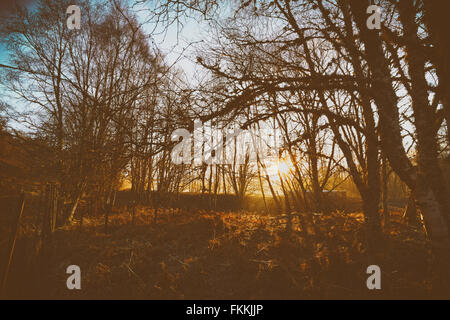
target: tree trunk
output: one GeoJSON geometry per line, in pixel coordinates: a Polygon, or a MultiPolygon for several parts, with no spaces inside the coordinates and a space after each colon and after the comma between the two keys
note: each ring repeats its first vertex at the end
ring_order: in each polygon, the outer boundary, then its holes
{"type": "Polygon", "coordinates": [[[450,245],[447,224],[445,217],[446,213],[442,211],[435,195],[429,186],[418,180],[418,175],[408,158],[404,149],[399,122],[399,113],[397,103],[397,97],[392,86],[390,72],[383,49],[382,43],[377,30],[368,30],[366,26],[366,10],[368,1],[350,0],[351,7],[355,21],[360,31],[361,38],[364,44],[368,64],[372,74],[372,93],[379,112],[379,122],[383,151],[386,155],[392,168],[405,183],[413,190],[417,189],[417,203],[423,214],[426,226],[431,238],[435,254],[438,262],[444,264],[439,266],[440,271],[445,270],[447,266],[448,255],[450,251],[450,245]]]}
{"type": "Polygon", "coordinates": [[[418,214],[414,196],[412,192],[411,192],[410,196],[409,196],[407,205],[404,211],[403,218],[407,223],[415,226],[419,226],[420,222],[418,218],[418,214]]]}
{"type": "Polygon", "coordinates": [[[388,181],[389,177],[387,165],[387,158],[383,156],[382,171],[382,189],[383,211],[384,225],[384,229],[388,234],[389,230],[389,218],[388,197],[388,181]]]}
{"type": "Polygon", "coordinates": [[[70,212],[70,214],[68,218],[69,223],[71,223],[72,222],[76,211],[81,197],[82,196],[78,195],[75,201],[72,206],[72,208],[70,212]]]}

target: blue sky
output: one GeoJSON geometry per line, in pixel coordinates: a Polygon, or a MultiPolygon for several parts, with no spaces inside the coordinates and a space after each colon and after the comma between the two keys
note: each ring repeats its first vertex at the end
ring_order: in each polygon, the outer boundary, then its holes
{"type": "MultiPolygon", "coordinates": [[[[184,70],[187,79],[191,84],[193,81],[193,75],[196,69],[195,63],[191,62],[187,56],[189,51],[185,51],[186,57],[179,57],[183,50],[191,42],[200,39],[200,24],[192,20],[184,21],[184,27],[178,34],[176,25],[172,25],[165,34],[161,34],[161,28],[157,29],[152,35],[155,44],[162,52],[166,57],[166,62],[171,65],[178,60],[175,67],[184,70]]],[[[0,0],[0,19],[4,16],[12,13],[16,3],[31,9],[39,0],[0,0]]],[[[20,109],[24,108],[21,101],[9,96],[7,92],[0,84],[0,100],[16,106],[23,106],[20,109]]],[[[11,65],[8,56],[8,51],[6,47],[0,43],[0,64],[11,65]]],[[[147,20],[149,12],[140,10],[143,7],[134,7],[137,13],[140,22],[147,20]]],[[[144,30],[149,34],[154,30],[153,25],[148,23],[143,25],[144,30]]],[[[134,0],[128,0],[131,4],[134,0]]]]}
{"type": "MultiPolygon", "coordinates": [[[[170,64],[177,60],[185,47],[192,41],[199,40],[201,32],[200,29],[200,25],[193,20],[185,21],[184,28],[178,34],[176,25],[171,26],[166,34],[160,33],[161,29],[157,29],[156,33],[152,34],[156,44],[161,51],[166,55],[168,64],[170,64]]],[[[24,5],[30,8],[38,0],[0,0],[0,18],[6,14],[10,14],[16,4],[24,5]]],[[[193,73],[195,68],[194,64],[190,62],[188,58],[179,59],[178,66],[183,69],[189,76],[193,73]]],[[[9,63],[7,49],[0,42],[0,63],[7,64],[9,63]]],[[[147,17],[148,12],[144,11],[137,12],[139,21],[145,21],[147,17]]],[[[146,32],[150,33],[153,29],[153,25],[149,24],[145,24],[143,28],[146,32]]],[[[136,7],[136,10],[141,9],[141,7],[136,7]]],[[[129,0],[131,4],[134,1],[129,0]]]]}
{"type": "MultiPolygon", "coordinates": [[[[11,14],[14,12],[16,5],[31,7],[34,1],[35,2],[37,1],[35,0],[0,0],[0,19],[4,18],[4,16],[11,14]]],[[[5,46],[0,43],[0,63],[2,63],[7,64],[8,62],[7,58],[8,56],[5,46]]]]}

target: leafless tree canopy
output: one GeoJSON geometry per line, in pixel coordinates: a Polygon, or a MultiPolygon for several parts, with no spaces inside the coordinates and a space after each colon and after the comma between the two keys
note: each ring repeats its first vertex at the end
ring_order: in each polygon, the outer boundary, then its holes
{"type": "Polygon", "coordinates": [[[106,226],[118,192],[125,183],[131,187],[132,205],[147,203],[155,207],[154,222],[159,209],[187,192],[202,194],[210,209],[216,208],[219,194],[233,194],[240,209],[249,194],[259,194],[266,213],[288,215],[288,230],[294,215],[300,212],[331,214],[335,209],[329,195],[337,191],[354,192],[361,199],[364,216],[364,238],[368,251],[375,256],[383,251],[389,217],[388,198],[402,186],[415,210],[408,213],[422,224],[431,243],[440,279],[447,277],[450,258],[450,194],[447,176],[449,162],[450,118],[449,21],[436,1],[352,0],[196,1],[138,0],[128,7],[124,1],[80,1],[82,24],[80,30],[69,30],[66,25],[66,9],[72,2],[64,0],[41,0],[34,10],[23,9],[1,21],[0,36],[9,51],[10,65],[0,65],[0,80],[5,92],[21,101],[13,108],[9,100],[0,104],[0,129],[33,146],[30,156],[41,181],[58,185],[60,202],[66,203],[65,221],[74,221],[80,202],[87,201],[104,214],[106,226]],[[186,26],[194,21],[206,27],[205,39],[192,45],[188,56],[202,69],[195,82],[176,64],[170,64],[151,38],[174,28],[181,34],[186,26]],[[204,139],[184,152],[195,156],[195,148],[215,158],[226,154],[228,162],[174,163],[172,150],[181,140],[173,138],[173,131],[184,128],[195,137],[195,120],[205,125],[198,131],[204,139]],[[224,138],[230,125],[244,130],[264,148],[257,148],[255,143],[239,144],[236,138],[217,140],[217,134],[224,138]],[[369,29],[366,22],[370,15],[366,11],[373,1],[381,9],[381,29],[369,29]],[[277,144],[276,160],[268,157],[267,150],[274,149],[274,140],[277,144]],[[389,190],[394,180],[397,190],[389,190]]]}

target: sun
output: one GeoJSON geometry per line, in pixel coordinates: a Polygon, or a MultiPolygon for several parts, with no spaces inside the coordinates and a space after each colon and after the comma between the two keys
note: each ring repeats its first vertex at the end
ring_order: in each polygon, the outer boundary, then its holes
{"type": "Polygon", "coordinates": [[[289,160],[283,159],[279,159],[272,162],[271,163],[267,168],[267,174],[276,180],[277,180],[279,175],[284,176],[286,176],[292,173],[292,164],[289,160]]]}
{"type": "Polygon", "coordinates": [[[291,169],[288,163],[284,160],[279,160],[277,164],[278,170],[280,174],[284,175],[288,175],[290,173],[291,169]]]}

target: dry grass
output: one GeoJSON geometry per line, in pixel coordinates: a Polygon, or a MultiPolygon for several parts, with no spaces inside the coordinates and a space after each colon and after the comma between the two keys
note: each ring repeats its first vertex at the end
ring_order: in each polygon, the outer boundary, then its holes
{"type": "Polygon", "coordinates": [[[302,215],[294,218],[292,231],[288,234],[282,219],[245,213],[185,212],[175,209],[161,210],[157,224],[153,223],[153,209],[141,207],[137,211],[135,225],[131,225],[131,217],[127,212],[111,214],[108,234],[104,233],[104,217],[84,219],[82,231],[78,225],[61,227],[53,235],[53,239],[41,256],[40,261],[31,259],[34,241],[25,235],[33,232],[28,230],[19,242],[9,286],[8,297],[70,298],[134,298],[157,299],[296,299],[319,298],[406,298],[429,297],[429,251],[423,233],[402,223],[398,212],[394,214],[389,238],[383,254],[379,255],[372,262],[365,253],[362,243],[362,214],[302,215]],[[369,291],[366,287],[366,267],[371,264],[378,264],[382,269],[382,292],[369,291]],[[64,270],[71,264],[80,265],[82,273],[82,291],[69,291],[65,284],[67,277],[64,270]],[[300,227],[300,218],[303,222],[304,228],[300,227]]]}

